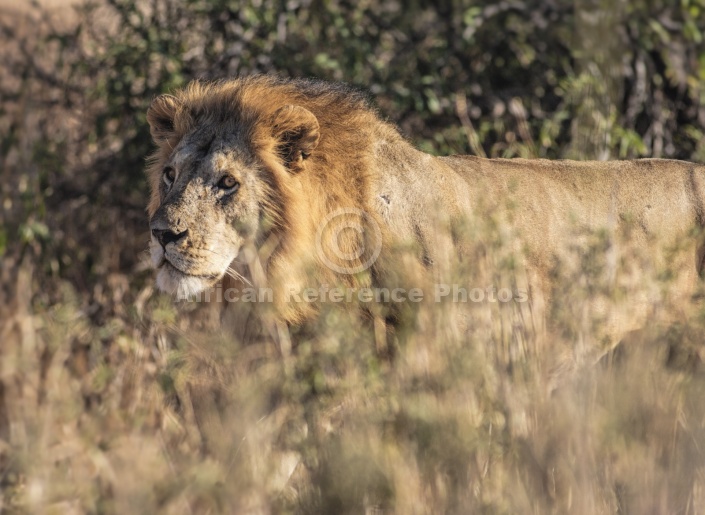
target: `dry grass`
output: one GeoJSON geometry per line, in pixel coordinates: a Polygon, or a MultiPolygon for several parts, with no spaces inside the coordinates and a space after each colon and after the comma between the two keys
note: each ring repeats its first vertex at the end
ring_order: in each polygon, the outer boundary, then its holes
{"type": "MultiPolygon", "coordinates": [[[[22,265],[18,276],[4,279],[15,291],[3,315],[0,415],[2,500],[4,509],[42,513],[417,513],[701,513],[703,509],[703,422],[702,315],[696,312],[681,325],[662,326],[655,321],[596,364],[582,361],[580,347],[594,338],[590,328],[565,333],[572,336],[540,336],[518,325],[514,306],[422,303],[412,325],[402,329],[396,356],[392,361],[378,357],[373,332],[333,306],[324,307],[319,323],[304,334],[291,333],[296,345],[293,354],[283,353],[274,342],[243,343],[226,334],[193,329],[204,315],[191,305],[177,309],[172,300],[153,292],[149,283],[122,296],[123,307],[99,324],[93,323],[71,287],[64,285],[58,302],[43,306],[33,301],[40,285],[31,278],[32,266],[22,265]],[[576,363],[553,390],[550,381],[558,353],[576,363]]],[[[563,289],[566,304],[585,297],[572,276],[563,289]]],[[[482,284],[491,277],[465,271],[452,277],[463,284],[482,284]]],[[[558,327],[574,328],[573,319],[557,319],[558,327]]],[[[597,265],[586,279],[604,280],[597,265]]],[[[498,255],[503,251],[499,242],[491,250],[498,255]]],[[[119,285],[104,294],[118,295],[119,285]]]]}

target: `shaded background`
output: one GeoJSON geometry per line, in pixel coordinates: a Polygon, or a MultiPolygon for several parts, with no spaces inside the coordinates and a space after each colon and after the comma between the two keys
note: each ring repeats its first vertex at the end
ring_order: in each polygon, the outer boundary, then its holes
{"type": "MultiPolygon", "coordinates": [[[[154,509],[230,511],[253,505],[312,512],[342,512],[342,507],[393,506],[400,492],[384,470],[350,459],[350,471],[359,465],[371,479],[358,485],[339,476],[334,462],[348,451],[310,435],[291,444],[278,433],[269,444],[308,453],[315,488],[303,503],[279,501],[247,471],[239,471],[240,487],[224,492],[231,469],[207,462],[195,428],[199,419],[185,407],[180,356],[189,345],[178,337],[178,318],[169,300],[154,293],[145,255],[147,240],[145,158],[152,149],[145,113],[152,99],[198,78],[213,79],[256,73],[341,80],[368,91],[381,112],[420,148],[431,153],[586,159],[658,157],[705,161],[705,0],[628,0],[384,1],[292,0],[100,0],[88,2],[0,3],[0,354],[0,496],[11,509],[124,510],[131,502],[154,509]],[[58,431],[74,446],[66,450],[46,435],[58,431]],[[133,459],[140,461],[134,485],[126,480],[133,459]],[[93,457],[85,467],[74,461],[108,452],[105,462],[93,457]],[[190,484],[186,502],[178,496],[190,484]],[[59,446],[58,458],[46,450],[59,446]]],[[[647,456],[669,453],[661,444],[673,440],[672,454],[693,459],[686,465],[671,456],[632,485],[606,476],[653,469],[628,459],[610,474],[597,466],[584,473],[612,492],[595,505],[568,499],[568,489],[550,482],[557,461],[552,442],[503,434],[495,441],[487,434],[497,413],[512,409],[498,389],[483,398],[478,434],[467,435],[452,409],[419,421],[406,414],[395,422],[426,469],[420,488],[432,501],[420,512],[462,512],[469,507],[500,513],[529,507],[538,513],[564,509],[587,513],[625,508],[629,494],[657,513],[698,513],[694,497],[702,450],[688,447],[678,455],[675,432],[651,433],[655,425],[682,424],[691,443],[701,436],[702,420],[669,411],[675,399],[655,397],[610,434],[638,436],[647,456]],[[484,456],[509,456],[505,476],[497,477],[473,497],[469,483],[482,485],[484,456]],[[670,476],[677,485],[655,488],[670,476]],[[677,462],[686,479],[668,467],[677,462]],[[515,493],[513,484],[530,485],[515,493]]],[[[311,389],[277,394],[294,402],[309,402],[321,376],[315,363],[304,360],[294,382],[311,389]]],[[[691,375],[677,377],[693,387],[675,396],[684,403],[698,398],[699,346],[685,352],[691,375]]],[[[535,414],[547,409],[559,427],[575,397],[548,409],[538,393],[535,414]]],[[[598,445],[577,461],[600,463],[598,445]]],[[[618,387],[635,393],[624,405],[640,398],[638,382],[618,387]]],[[[472,374],[468,391],[485,382],[472,374]]],[[[696,336],[670,335],[680,342],[700,339],[696,336]]],[[[574,426],[560,434],[573,443],[574,426]]],[[[335,359],[365,360],[342,352],[335,359]]],[[[375,377],[366,361],[360,370],[375,377]]],[[[261,376],[250,377],[254,391],[261,376]]]]}

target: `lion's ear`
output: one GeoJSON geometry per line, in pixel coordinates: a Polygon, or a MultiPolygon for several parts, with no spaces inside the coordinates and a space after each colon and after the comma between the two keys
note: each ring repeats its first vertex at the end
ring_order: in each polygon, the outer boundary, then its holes
{"type": "Polygon", "coordinates": [[[155,142],[159,143],[170,138],[175,132],[174,125],[175,116],[181,104],[180,100],[172,95],[162,94],[153,100],[147,112],[147,120],[150,126],[150,132],[155,142]]]}
{"type": "Polygon", "coordinates": [[[318,145],[320,138],[320,129],[318,121],[314,114],[302,107],[294,105],[285,105],[276,111],[272,118],[273,135],[277,142],[277,152],[284,163],[292,173],[301,172],[305,167],[305,161],[318,145]]]}

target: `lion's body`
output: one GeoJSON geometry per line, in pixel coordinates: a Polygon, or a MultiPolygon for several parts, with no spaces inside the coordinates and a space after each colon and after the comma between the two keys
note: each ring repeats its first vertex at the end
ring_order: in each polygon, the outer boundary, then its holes
{"type": "MultiPolygon", "coordinates": [[[[465,211],[466,216],[477,215],[477,206],[495,213],[506,208],[507,200],[511,199],[513,218],[511,222],[515,232],[521,240],[530,266],[543,274],[548,274],[559,257],[567,251],[578,230],[608,230],[620,235],[625,224],[630,226],[630,242],[655,258],[655,265],[661,264],[655,255],[680,240],[691,237],[691,231],[702,226],[705,219],[705,167],[690,163],[666,160],[653,160],[590,162],[511,159],[485,159],[466,156],[434,158],[434,173],[429,173],[429,166],[418,169],[418,176],[425,177],[425,188],[435,192],[433,202],[451,211],[465,211]]],[[[702,257],[698,253],[700,241],[693,238],[689,273],[698,272],[702,257]]]]}
{"type": "MultiPolygon", "coordinates": [[[[520,261],[519,268],[535,305],[532,313],[540,319],[531,323],[544,326],[547,314],[566,300],[556,287],[574,279],[576,268],[592,266],[581,261],[589,251],[586,234],[602,233],[607,241],[596,251],[604,254],[591,257],[623,276],[621,283],[629,297],[619,305],[596,294],[585,308],[594,317],[603,317],[603,324],[597,334],[606,342],[604,349],[616,343],[628,332],[639,328],[660,308],[665,321],[686,310],[699,286],[703,263],[703,224],[705,220],[705,167],[685,162],[649,159],[632,161],[589,162],[512,159],[485,159],[467,156],[431,157],[407,151],[405,166],[399,166],[400,156],[379,165],[382,177],[373,196],[381,194],[390,199],[386,218],[394,233],[406,239],[415,238],[431,262],[444,261],[449,244],[453,246],[451,259],[461,251],[460,247],[477,243],[439,240],[437,210],[452,218],[491,217],[511,228],[513,250],[520,261]],[[669,277],[662,285],[654,285],[657,276],[669,277]],[[394,200],[401,209],[393,210],[394,200]]],[[[593,272],[584,270],[584,280],[597,282],[610,271],[593,272]]],[[[613,277],[612,287],[619,282],[613,277]]],[[[586,289],[594,285],[581,284],[586,289]]]]}
{"type": "MultiPolygon", "coordinates": [[[[258,253],[264,247],[269,260],[262,273],[269,284],[305,284],[312,276],[305,263],[316,255],[316,234],[329,215],[344,207],[361,210],[381,229],[382,251],[367,276],[337,273],[318,262],[313,275],[315,282],[384,283],[392,269],[404,266],[433,276],[475,242],[454,239],[450,225],[459,220],[490,216],[510,226],[516,238],[514,245],[533,294],[545,302],[560,302],[554,294],[556,262],[573,259],[576,230],[602,230],[614,235],[629,232],[630,248],[642,253],[655,269],[667,263],[675,272],[675,295],[687,300],[697,284],[702,258],[702,241],[695,235],[705,220],[705,167],[683,162],[660,160],[609,162],[483,159],[465,156],[434,157],[419,151],[402,138],[395,127],[383,121],[360,95],[340,86],[308,81],[288,81],[259,77],[206,85],[196,84],[172,97],[157,99],[148,113],[153,135],[160,147],[150,171],[153,192],[148,214],[162,226],[176,227],[173,232],[189,231],[189,239],[180,243],[181,259],[198,269],[197,256],[188,249],[203,248],[224,259],[201,276],[223,277],[225,267],[250,244],[258,253]],[[238,201],[207,200],[214,190],[209,181],[224,170],[234,173],[241,184],[238,201]],[[418,259],[413,263],[396,258],[393,249],[413,245],[418,259]],[[178,167],[178,175],[167,191],[161,182],[164,166],[178,167]],[[684,242],[676,258],[663,251],[684,242]],[[248,229],[231,235],[234,220],[248,229]]],[[[298,322],[314,312],[309,305],[280,305],[279,314],[286,322],[298,322]]],[[[165,289],[174,291],[192,279],[172,270],[162,282],[165,289]]],[[[367,242],[366,236],[348,235],[341,246],[352,251],[367,242]]],[[[167,251],[165,246],[154,265],[161,266],[167,251]]]]}

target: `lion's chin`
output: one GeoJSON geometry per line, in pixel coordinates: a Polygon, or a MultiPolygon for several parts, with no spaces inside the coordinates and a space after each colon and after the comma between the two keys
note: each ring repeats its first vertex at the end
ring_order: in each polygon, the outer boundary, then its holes
{"type": "Polygon", "coordinates": [[[168,262],[164,262],[157,272],[156,281],[157,287],[164,292],[175,296],[180,300],[186,300],[195,296],[209,288],[217,281],[217,277],[206,277],[189,275],[177,269],[168,262]]]}

